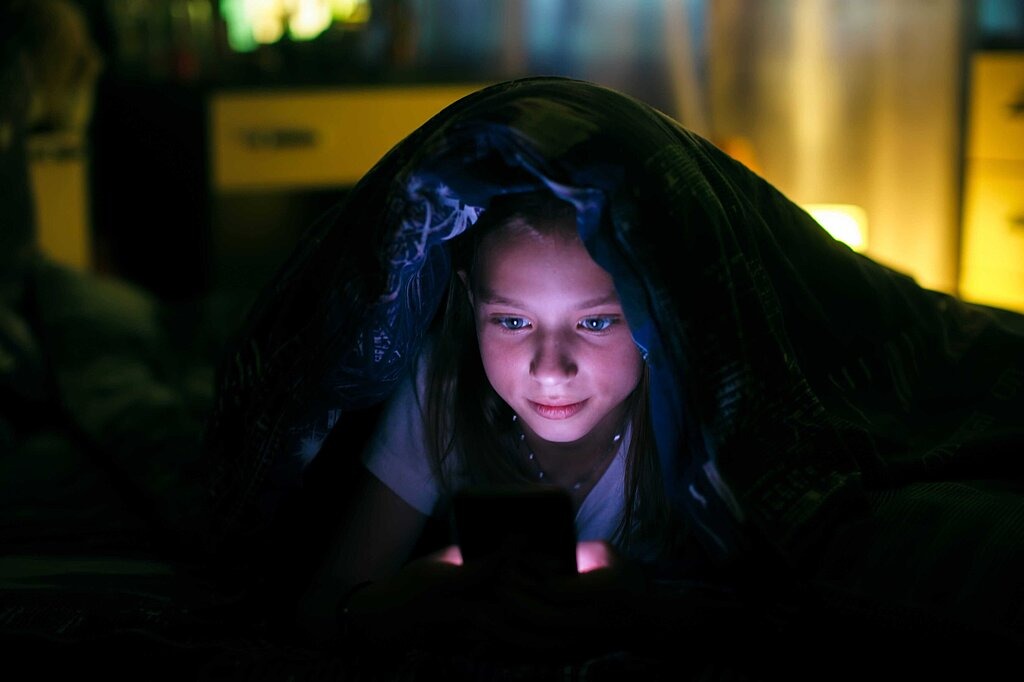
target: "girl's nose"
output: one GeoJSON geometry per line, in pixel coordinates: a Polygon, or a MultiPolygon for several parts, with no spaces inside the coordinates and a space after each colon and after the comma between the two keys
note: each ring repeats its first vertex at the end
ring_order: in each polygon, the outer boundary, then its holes
{"type": "Polygon", "coordinates": [[[553,335],[547,335],[537,340],[530,366],[531,375],[534,379],[544,385],[557,385],[563,383],[575,376],[577,369],[571,341],[559,338],[553,335]]]}

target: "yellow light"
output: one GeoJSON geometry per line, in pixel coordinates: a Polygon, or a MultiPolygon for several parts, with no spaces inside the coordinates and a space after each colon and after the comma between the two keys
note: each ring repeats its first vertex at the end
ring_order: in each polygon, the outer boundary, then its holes
{"type": "Polygon", "coordinates": [[[340,22],[351,24],[368,22],[370,17],[370,5],[368,0],[331,0],[332,11],[334,19],[340,22]]]}
{"type": "Polygon", "coordinates": [[[371,12],[369,0],[219,0],[220,11],[227,25],[229,42],[233,50],[245,52],[256,49],[258,44],[270,44],[279,41],[287,31],[292,40],[307,41],[317,38],[337,20],[345,29],[360,28],[369,21],[371,12]]]}
{"type": "Polygon", "coordinates": [[[332,21],[331,7],[328,0],[292,0],[288,25],[291,38],[298,40],[310,40],[316,37],[329,27],[332,21]]]}
{"type": "Polygon", "coordinates": [[[254,39],[259,43],[266,44],[276,43],[283,36],[284,28],[283,24],[280,20],[270,17],[262,17],[259,21],[254,21],[252,25],[252,31],[254,39]]]}
{"type": "Polygon", "coordinates": [[[250,22],[253,39],[258,43],[269,44],[276,42],[281,38],[284,32],[284,12],[279,0],[246,0],[244,8],[245,15],[250,22]]]}
{"type": "Polygon", "coordinates": [[[848,204],[804,204],[803,208],[836,239],[845,243],[855,251],[862,252],[866,250],[868,237],[866,212],[859,206],[848,204]]]}

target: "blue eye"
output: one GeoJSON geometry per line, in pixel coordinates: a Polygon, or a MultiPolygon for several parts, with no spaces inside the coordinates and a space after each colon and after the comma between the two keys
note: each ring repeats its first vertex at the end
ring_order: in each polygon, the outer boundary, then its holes
{"type": "Polygon", "coordinates": [[[525,318],[510,316],[494,318],[495,323],[504,328],[511,331],[516,331],[524,329],[530,325],[525,318]]]}
{"type": "Polygon", "coordinates": [[[581,320],[579,324],[580,327],[587,331],[594,332],[598,332],[605,331],[615,323],[615,319],[612,317],[589,317],[581,320]]]}

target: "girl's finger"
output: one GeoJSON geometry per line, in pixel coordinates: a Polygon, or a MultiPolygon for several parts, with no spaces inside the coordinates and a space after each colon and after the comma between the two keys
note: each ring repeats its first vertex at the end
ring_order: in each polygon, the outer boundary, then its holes
{"type": "Polygon", "coordinates": [[[610,544],[604,541],[582,541],[577,544],[576,552],[578,573],[586,573],[597,569],[614,567],[618,560],[617,556],[610,544]]]}

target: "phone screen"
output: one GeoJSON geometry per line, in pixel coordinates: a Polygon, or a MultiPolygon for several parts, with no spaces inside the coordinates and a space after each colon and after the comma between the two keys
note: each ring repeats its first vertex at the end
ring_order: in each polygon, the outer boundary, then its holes
{"type": "Polygon", "coordinates": [[[575,525],[571,499],[565,491],[555,488],[518,488],[514,489],[466,489],[455,494],[452,507],[455,538],[459,545],[464,563],[475,562],[499,552],[514,552],[517,557],[558,575],[571,575],[577,573],[575,525]]]}

